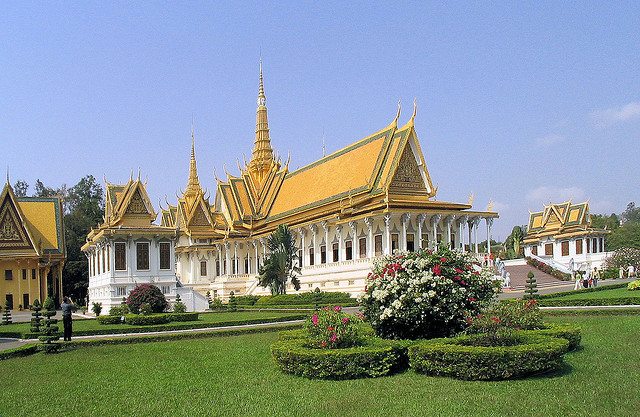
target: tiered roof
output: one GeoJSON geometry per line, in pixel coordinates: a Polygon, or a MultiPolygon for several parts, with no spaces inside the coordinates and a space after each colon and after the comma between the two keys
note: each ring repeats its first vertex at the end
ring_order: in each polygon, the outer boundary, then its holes
{"type": "Polygon", "coordinates": [[[591,221],[589,213],[589,207],[587,202],[575,204],[570,201],[558,204],[551,204],[545,205],[544,210],[539,212],[530,213],[530,216],[527,234],[524,240],[525,243],[532,243],[546,237],[563,238],[575,237],[575,236],[607,233],[606,230],[591,227],[591,221]]]}

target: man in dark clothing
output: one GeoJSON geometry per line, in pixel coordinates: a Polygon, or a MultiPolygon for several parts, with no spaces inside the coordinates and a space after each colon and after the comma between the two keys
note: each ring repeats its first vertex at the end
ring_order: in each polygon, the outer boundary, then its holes
{"type": "Polygon", "coordinates": [[[64,297],[63,302],[61,306],[63,320],[64,332],[64,341],[71,341],[72,329],[72,312],[76,310],[75,306],[68,297],[64,297]]]}

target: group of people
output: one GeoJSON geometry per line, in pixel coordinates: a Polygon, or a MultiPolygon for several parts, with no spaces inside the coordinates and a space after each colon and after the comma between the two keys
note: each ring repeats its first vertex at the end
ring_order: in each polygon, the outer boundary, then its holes
{"type": "Polygon", "coordinates": [[[575,281],[574,291],[583,288],[588,288],[597,287],[599,281],[602,277],[602,271],[595,267],[594,267],[592,272],[591,269],[589,265],[584,271],[578,271],[572,270],[573,277],[575,281]]]}
{"type": "Polygon", "coordinates": [[[619,279],[621,279],[625,278],[625,271],[626,273],[626,278],[635,278],[636,276],[636,270],[634,266],[634,265],[629,264],[626,269],[622,266],[619,267],[619,279]]]}

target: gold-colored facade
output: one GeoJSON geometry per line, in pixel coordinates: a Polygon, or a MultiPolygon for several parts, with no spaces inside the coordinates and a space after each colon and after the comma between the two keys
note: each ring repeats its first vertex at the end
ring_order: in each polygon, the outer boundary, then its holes
{"type": "Polygon", "coordinates": [[[28,308],[37,298],[41,303],[48,295],[60,303],[62,296],[62,272],[66,256],[64,236],[62,203],[58,197],[39,198],[33,197],[17,197],[8,180],[0,195],[0,291],[3,295],[3,303],[8,300],[12,308],[28,308]]]}

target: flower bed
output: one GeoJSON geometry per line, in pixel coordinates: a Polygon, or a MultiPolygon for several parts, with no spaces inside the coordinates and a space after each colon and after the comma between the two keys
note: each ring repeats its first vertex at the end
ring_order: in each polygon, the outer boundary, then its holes
{"type": "Polygon", "coordinates": [[[297,339],[281,340],[271,345],[271,353],[277,364],[284,372],[309,378],[320,379],[349,379],[384,376],[405,369],[407,364],[406,343],[375,338],[365,338],[360,346],[337,349],[325,349],[311,347],[306,339],[297,339]]]}
{"type": "Polygon", "coordinates": [[[526,257],[526,262],[530,265],[545,273],[546,273],[560,280],[567,281],[571,280],[571,274],[564,273],[557,269],[552,267],[545,263],[539,261],[530,257],[526,257]]]}
{"type": "Polygon", "coordinates": [[[516,335],[517,343],[512,345],[504,346],[476,346],[472,345],[477,336],[462,336],[445,339],[436,339],[420,342],[408,348],[410,366],[417,372],[429,375],[440,376],[450,376],[458,379],[473,380],[500,380],[517,378],[529,375],[557,370],[562,366],[564,353],[568,351],[569,342],[564,339],[538,335],[520,333],[516,335]]]}

